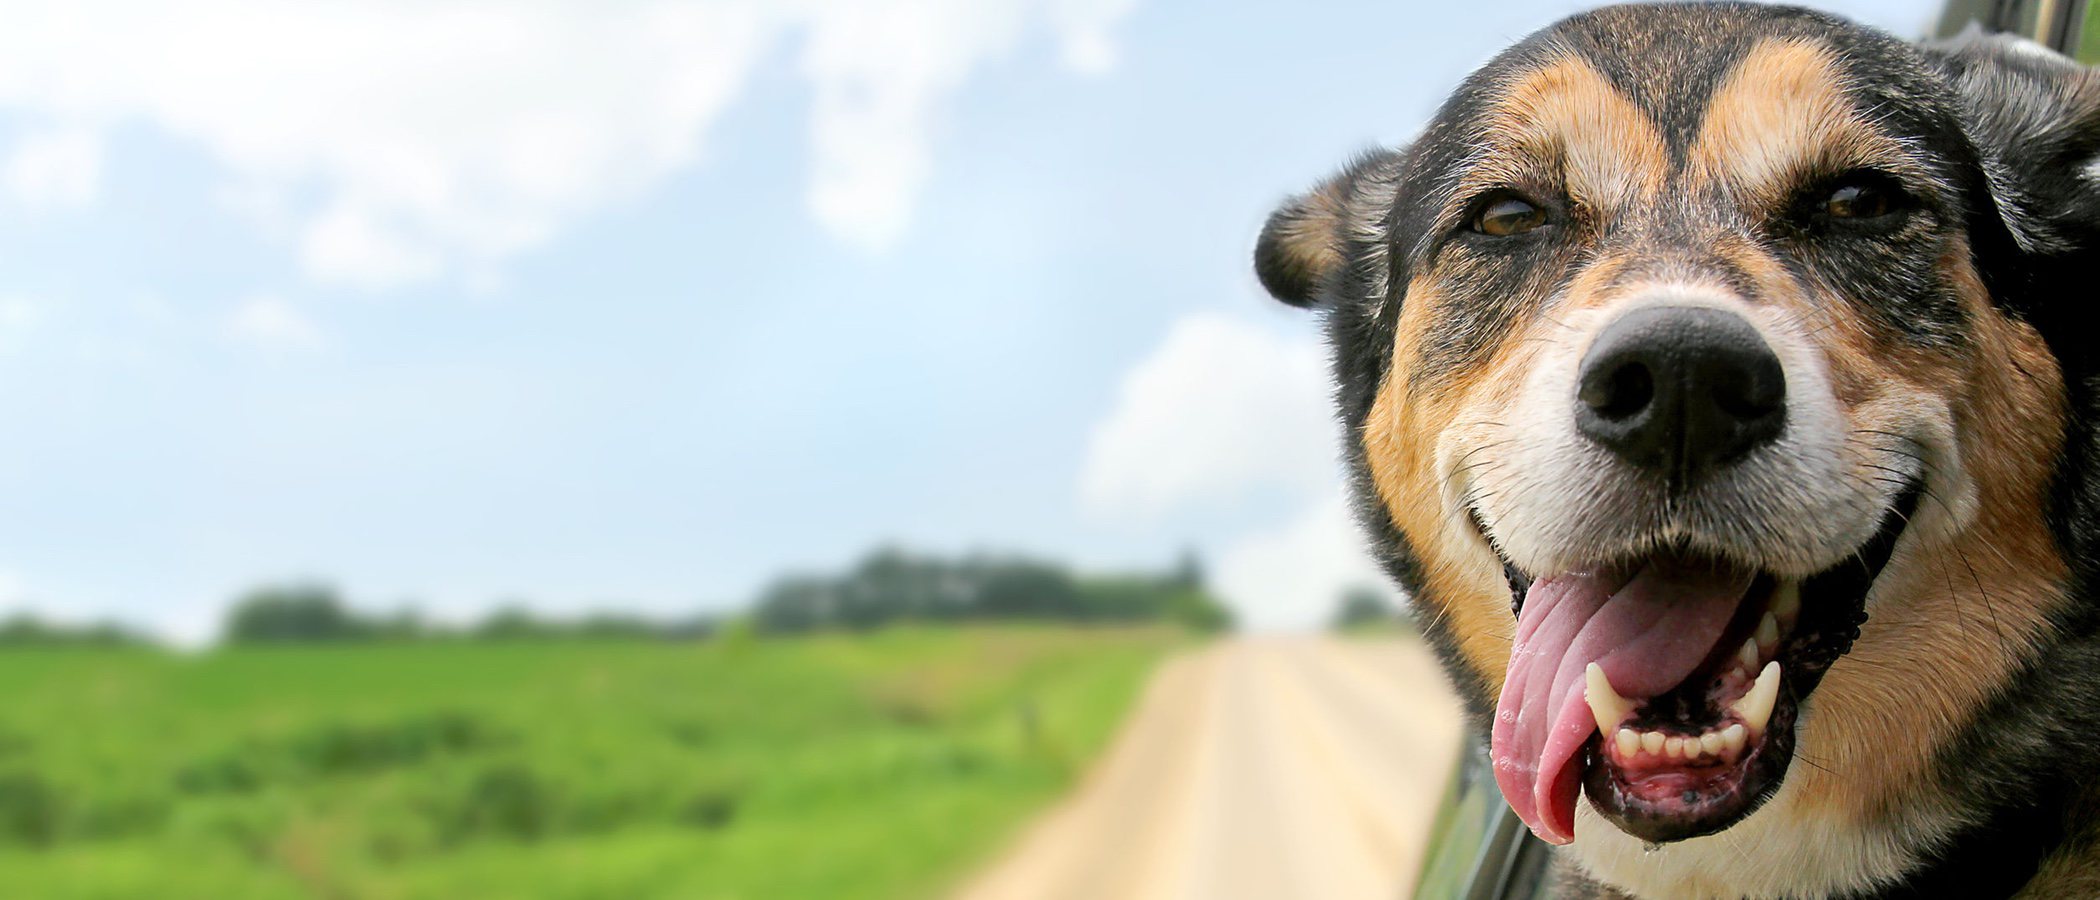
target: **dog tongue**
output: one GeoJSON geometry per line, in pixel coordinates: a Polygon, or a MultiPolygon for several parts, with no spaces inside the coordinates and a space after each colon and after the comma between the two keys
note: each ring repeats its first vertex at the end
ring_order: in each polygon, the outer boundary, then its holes
{"type": "Polygon", "coordinates": [[[1665,693],[1681,684],[1709,657],[1748,590],[1754,574],[1715,563],[1658,557],[1635,571],[1568,572],[1540,579],[1530,587],[1521,612],[1492,731],[1491,756],[1498,786],[1512,808],[1535,834],[1554,845],[1571,842],[1582,771],[1575,758],[1598,726],[1584,696],[1585,670],[1592,661],[1598,663],[1619,695],[1638,700],[1665,693]]]}

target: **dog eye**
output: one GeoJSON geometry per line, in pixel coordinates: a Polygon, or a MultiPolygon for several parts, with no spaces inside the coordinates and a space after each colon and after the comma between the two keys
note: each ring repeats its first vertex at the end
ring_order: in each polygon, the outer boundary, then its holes
{"type": "Polygon", "coordinates": [[[1880,219],[1901,211],[1907,199],[1900,188],[1879,177],[1860,175],[1841,180],[1822,201],[1822,213],[1830,219],[1861,220],[1880,219]]]}
{"type": "Polygon", "coordinates": [[[1885,192],[1876,187],[1865,185],[1846,185],[1835,189],[1826,201],[1826,213],[1835,218],[1875,218],[1889,214],[1893,205],[1885,192]]]}
{"type": "Polygon", "coordinates": [[[1473,231],[1496,237],[1511,236],[1531,231],[1546,224],[1547,216],[1545,210],[1519,197],[1507,196],[1490,202],[1483,206],[1472,222],[1473,231]]]}

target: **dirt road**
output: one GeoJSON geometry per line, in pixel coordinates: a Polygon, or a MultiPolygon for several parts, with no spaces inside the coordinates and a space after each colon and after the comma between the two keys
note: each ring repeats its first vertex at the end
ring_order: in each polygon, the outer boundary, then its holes
{"type": "Polygon", "coordinates": [[[1087,900],[1121,898],[1177,900],[1404,898],[1420,863],[1426,829],[1457,747],[1460,726],[1457,706],[1427,650],[1413,642],[1308,638],[1237,639],[1170,662],[1156,676],[1121,735],[1073,796],[1030,828],[1008,854],[962,889],[962,900],[1087,900]]]}

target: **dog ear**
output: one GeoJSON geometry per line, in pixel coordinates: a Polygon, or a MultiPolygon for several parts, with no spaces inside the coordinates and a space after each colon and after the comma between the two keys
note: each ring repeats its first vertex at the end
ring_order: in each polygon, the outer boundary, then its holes
{"type": "Polygon", "coordinates": [[[2008,35],[1988,35],[1973,27],[1968,33],[1928,49],[1939,58],[1954,81],[1969,138],[1977,147],[1995,210],[2022,254],[2056,255],[2094,251],[2093,235],[2100,234],[2100,74],[2032,41],[2008,35]]]}
{"type": "Polygon", "coordinates": [[[1383,150],[1363,155],[1339,173],[1305,193],[1290,199],[1269,216],[1254,249],[1255,272],[1265,289],[1278,300],[1307,309],[1321,303],[1335,277],[1347,267],[1354,244],[1366,226],[1379,226],[1391,203],[1391,174],[1401,156],[1397,151],[1383,150]]]}

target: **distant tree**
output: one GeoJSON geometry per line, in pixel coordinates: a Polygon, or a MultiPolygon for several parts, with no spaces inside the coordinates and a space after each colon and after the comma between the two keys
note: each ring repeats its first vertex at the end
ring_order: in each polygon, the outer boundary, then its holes
{"type": "Polygon", "coordinates": [[[1205,586],[1205,571],[1198,553],[1192,549],[1185,549],[1178,559],[1170,579],[1176,586],[1201,591],[1205,586]]]}
{"type": "Polygon", "coordinates": [[[1203,588],[1203,569],[1193,553],[1185,554],[1170,572],[1078,577],[1063,565],[1015,556],[973,555],[956,560],[914,555],[891,547],[875,551],[837,577],[796,575],[774,581],[759,595],[750,617],[753,628],[762,633],[783,634],[829,628],[868,629],[899,621],[940,621],[1006,619],[1057,621],[1171,621],[1204,631],[1231,627],[1230,614],[1203,588]]]}
{"type": "Polygon", "coordinates": [[[975,609],[982,616],[992,618],[1074,619],[1080,617],[1083,611],[1078,592],[1070,576],[1060,568],[1032,562],[1012,561],[989,566],[979,587],[975,609]]]}
{"type": "Polygon", "coordinates": [[[1199,632],[1210,633],[1229,631],[1235,626],[1235,620],[1229,608],[1225,606],[1216,598],[1200,588],[1184,588],[1168,594],[1163,609],[1165,619],[1199,632]]]}
{"type": "Polygon", "coordinates": [[[224,630],[225,640],[236,643],[344,641],[371,638],[379,631],[375,623],[359,618],[346,608],[333,588],[319,584],[290,584],[264,587],[250,592],[238,601],[229,613],[224,630]]]}
{"type": "Polygon", "coordinates": [[[1159,618],[1162,612],[1162,599],[1173,590],[1160,579],[1139,575],[1111,575],[1083,578],[1076,583],[1084,619],[1113,622],[1124,622],[1159,618]]]}
{"type": "Polygon", "coordinates": [[[701,640],[710,638],[719,632],[723,622],[714,616],[703,614],[669,621],[659,626],[660,636],[667,640],[701,640]]]}
{"type": "Polygon", "coordinates": [[[837,585],[824,579],[808,576],[791,576],[774,582],[761,595],[752,613],[753,625],[759,631],[769,633],[793,633],[809,631],[838,624],[839,592],[837,585]]]}
{"type": "Polygon", "coordinates": [[[1331,621],[1332,629],[1344,631],[1405,624],[1405,620],[1399,609],[1380,590],[1359,584],[1343,591],[1331,621]]]}
{"type": "Polygon", "coordinates": [[[946,620],[964,614],[971,599],[970,587],[954,566],[936,559],[911,555],[899,550],[885,548],[870,555],[841,581],[840,616],[850,627],[878,625],[895,618],[946,620]]]}
{"type": "Polygon", "coordinates": [[[107,647],[144,645],[149,642],[142,635],[114,622],[95,622],[82,625],[72,625],[53,623],[23,612],[0,622],[0,647],[107,647]]]}
{"type": "Polygon", "coordinates": [[[498,607],[471,629],[470,634],[473,638],[491,640],[512,640],[544,638],[550,636],[552,630],[549,625],[522,605],[515,603],[507,603],[498,607]]]}
{"type": "Polygon", "coordinates": [[[587,639],[614,640],[657,639],[664,636],[665,627],[642,616],[622,613],[596,613],[584,617],[557,630],[563,635],[587,639]]]}
{"type": "Polygon", "coordinates": [[[391,641],[409,641],[456,636],[447,630],[429,622],[413,607],[405,607],[392,614],[368,620],[367,624],[372,638],[391,641]]]}

